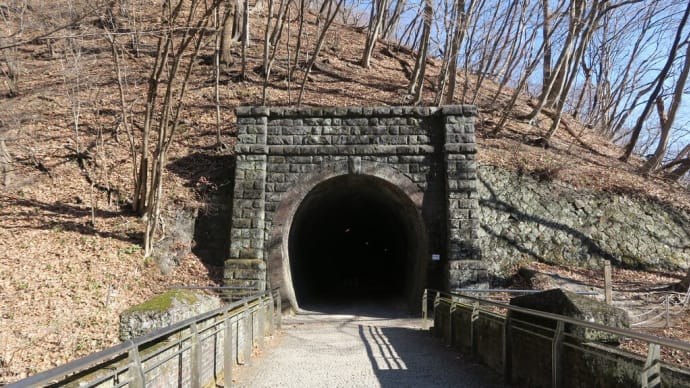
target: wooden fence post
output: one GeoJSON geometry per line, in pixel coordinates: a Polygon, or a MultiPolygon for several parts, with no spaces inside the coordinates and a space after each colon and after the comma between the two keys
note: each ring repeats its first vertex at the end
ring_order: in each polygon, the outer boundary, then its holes
{"type": "Polygon", "coordinates": [[[612,302],[612,275],[611,264],[609,260],[604,260],[604,271],[605,293],[605,303],[611,306],[612,302]]]}

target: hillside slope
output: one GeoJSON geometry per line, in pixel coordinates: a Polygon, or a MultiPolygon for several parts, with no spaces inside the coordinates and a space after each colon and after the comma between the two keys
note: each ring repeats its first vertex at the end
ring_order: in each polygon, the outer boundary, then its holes
{"type": "MultiPolygon", "coordinates": [[[[166,276],[152,259],[145,259],[140,248],[143,222],[128,210],[132,196],[131,161],[126,135],[119,124],[119,99],[111,52],[96,24],[84,23],[76,30],[82,37],[78,69],[44,42],[28,43],[17,51],[24,69],[19,84],[19,96],[0,99],[0,123],[11,164],[0,190],[0,383],[13,381],[117,343],[118,313],[173,285],[218,285],[222,262],[202,259],[195,248],[166,276]],[[74,124],[76,107],[79,112],[78,132],[74,124]]],[[[488,106],[488,97],[494,92],[488,84],[477,102],[481,114],[477,122],[480,164],[499,166],[531,175],[544,175],[581,187],[654,199],[688,211],[690,199],[685,188],[654,178],[642,177],[635,172],[639,162],[626,164],[616,161],[621,150],[567,118],[547,149],[529,144],[550,126],[548,116],[538,117],[537,126],[512,119],[499,137],[487,136],[500,115],[496,106],[488,106]]],[[[228,149],[216,151],[213,67],[203,60],[194,68],[182,120],[183,128],[171,148],[164,190],[166,212],[188,206],[213,214],[206,200],[228,182],[212,180],[230,167],[217,162],[219,155],[231,159],[235,128],[234,106],[260,104],[262,76],[253,70],[241,81],[239,60],[221,73],[221,136],[228,149]]],[[[334,23],[317,65],[307,83],[304,104],[332,106],[404,104],[409,71],[415,60],[408,50],[399,50],[382,42],[377,45],[370,70],[358,65],[365,36],[357,30],[334,23]]],[[[129,83],[129,99],[137,122],[141,122],[147,77],[153,60],[154,35],[142,37],[139,57],[131,52],[123,59],[129,83]]],[[[267,106],[294,104],[301,68],[290,81],[284,58],[296,38],[297,28],[284,35],[270,83],[267,106]]],[[[256,32],[249,48],[247,69],[257,69],[262,59],[261,31],[256,32]]],[[[429,59],[424,105],[433,103],[432,84],[441,64],[429,59]]],[[[307,26],[308,45],[314,46],[315,20],[311,18],[307,26]]],[[[154,26],[157,9],[152,9],[146,22],[154,26]]],[[[529,109],[529,95],[519,101],[525,112],[529,109]]],[[[202,50],[203,58],[211,58],[212,44],[202,50]]]]}

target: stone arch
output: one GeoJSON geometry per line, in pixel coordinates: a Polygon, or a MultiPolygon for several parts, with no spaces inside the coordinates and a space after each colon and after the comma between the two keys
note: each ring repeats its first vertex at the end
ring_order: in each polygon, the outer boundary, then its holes
{"type": "MultiPolygon", "coordinates": [[[[283,286],[289,274],[289,252],[285,252],[293,219],[306,198],[309,204],[315,196],[307,196],[323,182],[344,182],[337,177],[352,177],[369,196],[369,185],[383,189],[388,197],[375,193],[366,198],[372,211],[383,206],[392,222],[378,225],[384,230],[389,225],[405,224],[409,235],[424,242],[414,248],[419,258],[419,282],[434,288],[449,289],[485,284],[487,271],[477,244],[478,213],[477,208],[474,127],[475,107],[465,105],[437,107],[240,107],[236,109],[238,128],[229,253],[224,270],[224,282],[234,298],[264,290],[269,286],[283,286]],[[402,217],[395,215],[399,209],[408,209],[402,217]],[[400,207],[391,209],[390,200],[400,207]],[[426,260],[433,251],[433,260],[426,260]]],[[[337,199],[333,199],[321,210],[330,208],[340,215],[337,199]]],[[[370,218],[352,205],[363,225],[370,218]]],[[[294,290],[288,289],[283,292],[297,306],[294,290]]],[[[323,220],[325,227],[338,227],[323,220]]],[[[316,233],[325,239],[330,236],[316,233]]],[[[358,257],[353,250],[350,257],[358,257]]],[[[374,231],[367,236],[378,236],[374,231]]]]}
{"type": "Polygon", "coordinates": [[[296,294],[291,267],[290,244],[290,235],[296,215],[309,196],[318,187],[345,177],[358,177],[370,183],[381,185],[379,189],[387,191],[386,195],[403,205],[401,210],[405,215],[407,233],[412,234],[416,240],[409,245],[415,250],[410,255],[412,262],[408,263],[405,296],[411,309],[418,309],[417,302],[425,285],[426,273],[425,259],[428,252],[428,239],[425,222],[422,216],[422,208],[424,200],[424,191],[407,176],[390,166],[380,163],[363,161],[358,157],[351,157],[346,160],[326,164],[306,175],[293,184],[290,190],[284,193],[275,211],[267,237],[267,279],[272,287],[280,287],[283,299],[288,301],[293,309],[299,309],[300,305],[296,294]]]}

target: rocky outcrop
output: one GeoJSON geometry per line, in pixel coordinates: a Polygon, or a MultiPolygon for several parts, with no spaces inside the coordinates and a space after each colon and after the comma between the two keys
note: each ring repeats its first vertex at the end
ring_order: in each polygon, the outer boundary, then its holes
{"type": "Polygon", "coordinates": [[[220,307],[221,303],[219,298],[204,293],[181,289],[175,289],[158,295],[140,304],[123,311],[120,315],[120,337],[121,341],[144,335],[148,333],[220,307]]]}
{"type": "MultiPolygon", "coordinates": [[[[627,312],[619,308],[608,305],[593,298],[560,289],[553,289],[548,291],[511,298],[510,304],[512,305],[569,317],[584,321],[617,328],[629,328],[629,318],[627,312]]],[[[566,325],[566,331],[578,340],[586,342],[594,342],[615,343],[619,341],[618,335],[573,325],[566,325]]],[[[554,321],[512,311],[510,315],[522,321],[530,322],[545,327],[555,327],[554,321]]]]}
{"type": "Polygon", "coordinates": [[[600,268],[603,260],[610,260],[615,265],[629,268],[675,270],[687,269],[690,262],[690,217],[687,213],[663,204],[632,198],[626,195],[597,192],[578,189],[559,181],[542,181],[494,166],[483,166],[478,169],[480,213],[481,226],[479,232],[481,250],[484,261],[488,263],[489,272],[496,280],[510,276],[517,264],[527,260],[537,260],[549,263],[595,268],[600,268]]]}
{"type": "Polygon", "coordinates": [[[164,217],[166,226],[166,234],[164,238],[154,243],[154,249],[156,260],[163,274],[168,274],[172,269],[180,263],[182,259],[190,253],[192,248],[195,232],[195,221],[197,217],[197,209],[191,208],[181,208],[172,210],[168,216],[164,217]]]}

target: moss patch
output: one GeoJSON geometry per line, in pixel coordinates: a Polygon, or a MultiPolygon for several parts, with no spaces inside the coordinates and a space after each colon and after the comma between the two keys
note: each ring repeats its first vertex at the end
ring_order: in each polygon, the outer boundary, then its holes
{"type": "Polygon", "coordinates": [[[176,289],[167,291],[148,300],[138,305],[136,305],[126,310],[125,313],[130,313],[148,311],[161,312],[169,310],[172,307],[175,300],[181,303],[189,305],[196,303],[197,298],[194,292],[190,290],[180,289],[176,289]]]}

